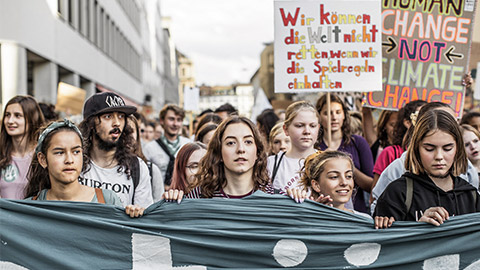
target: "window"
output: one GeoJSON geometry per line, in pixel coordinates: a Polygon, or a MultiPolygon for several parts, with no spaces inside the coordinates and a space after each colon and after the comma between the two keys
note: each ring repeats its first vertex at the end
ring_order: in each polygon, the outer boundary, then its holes
{"type": "Polygon", "coordinates": [[[68,0],[68,21],[73,27],[74,25],[74,7],[72,1],[73,0],[68,0]]]}

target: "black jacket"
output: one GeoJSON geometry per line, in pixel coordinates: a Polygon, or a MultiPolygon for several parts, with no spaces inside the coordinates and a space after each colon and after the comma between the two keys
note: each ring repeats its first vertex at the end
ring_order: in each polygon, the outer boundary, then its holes
{"type": "Polygon", "coordinates": [[[402,177],[389,184],[378,200],[374,216],[384,216],[393,217],[398,221],[415,221],[419,219],[428,208],[433,207],[440,206],[444,208],[448,211],[450,216],[478,212],[480,212],[480,202],[479,195],[476,188],[461,178],[452,176],[454,184],[454,188],[447,192],[438,187],[427,175],[417,175],[407,172],[402,177]],[[413,181],[413,194],[411,207],[407,214],[407,207],[405,203],[406,195],[406,176],[410,177],[413,181]],[[474,196],[478,197],[475,200],[474,196]]]}

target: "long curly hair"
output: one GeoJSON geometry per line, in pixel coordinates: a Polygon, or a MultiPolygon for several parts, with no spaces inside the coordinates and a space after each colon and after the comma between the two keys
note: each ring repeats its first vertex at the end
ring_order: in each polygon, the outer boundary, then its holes
{"type": "MultiPolygon", "coordinates": [[[[119,166],[117,170],[118,173],[125,172],[127,175],[128,180],[132,176],[131,169],[131,164],[136,161],[137,157],[135,153],[135,142],[133,136],[132,137],[133,130],[127,123],[127,117],[125,117],[125,123],[122,132],[121,136],[119,138],[114,157],[117,162],[119,166]]],[[[93,142],[93,138],[96,134],[97,130],[96,128],[97,124],[101,123],[101,115],[95,115],[83,120],[78,127],[81,131],[84,138],[84,151],[86,154],[86,159],[87,167],[85,168],[85,172],[89,171],[91,167],[91,162],[90,154],[94,146],[93,142]]]]}
{"type": "MultiPolygon", "coordinates": [[[[43,168],[40,164],[38,159],[38,155],[34,155],[27,174],[27,178],[29,182],[25,189],[26,198],[38,195],[39,192],[44,189],[50,189],[51,185],[48,168],[43,168]]],[[[44,139],[40,152],[47,156],[47,151],[50,146],[51,140],[55,134],[62,132],[72,132],[78,135],[72,127],[64,126],[50,132],[44,139]]],[[[83,150],[83,157],[82,172],[86,167],[86,154],[83,150]]],[[[48,126],[46,126],[41,129],[42,131],[48,126]]],[[[82,145],[83,147],[83,140],[82,145]]]]}
{"type": "MultiPolygon", "coordinates": [[[[349,111],[344,101],[338,96],[332,93],[330,95],[330,103],[339,103],[342,108],[344,116],[344,120],[341,128],[342,134],[342,138],[344,142],[344,145],[348,145],[352,140],[352,136],[351,121],[349,111]]],[[[321,116],[321,112],[327,104],[327,99],[328,95],[324,94],[317,100],[316,107],[317,111],[321,116]]],[[[323,135],[328,130],[320,124],[320,130],[318,136],[317,144],[320,144],[323,139],[323,135]]]]}
{"type": "Polygon", "coordinates": [[[207,198],[211,198],[215,192],[220,190],[227,185],[227,180],[225,174],[224,165],[222,161],[222,138],[227,127],[232,124],[242,123],[248,126],[252,132],[257,150],[257,158],[253,168],[253,173],[252,180],[254,183],[254,190],[260,190],[264,191],[265,187],[269,184],[269,177],[267,171],[267,156],[266,149],[261,136],[255,125],[246,117],[236,116],[231,116],[223,121],[216,130],[208,146],[206,154],[200,163],[200,167],[199,171],[195,176],[196,181],[193,187],[199,186],[201,191],[202,197],[207,198]]]}
{"type": "Polygon", "coordinates": [[[4,125],[6,110],[9,105],[15,104],[19,104],[22,108],[25,121],[25,132],[22,140],[26,140],[27,147],[35,144],[38,137],[38,129],[40,129],[45,122],[43,114],[38,104],[35,99],[31,96],[27,96],[17,95],[8,101],[6,105],[3,113],[0,134],[0,170],[4,169],[8,165],[10,164],[12,159],[11,155],[13,146],[12,137],[8,134],[4,125]]]}

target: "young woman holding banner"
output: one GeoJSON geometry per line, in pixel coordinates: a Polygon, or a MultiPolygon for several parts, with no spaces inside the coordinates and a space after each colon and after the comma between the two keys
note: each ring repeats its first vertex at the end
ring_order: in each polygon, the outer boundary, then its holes
{"type": "MultiPolygon", "coordinates": [[[[99,203],[122,206],[120,200],[114,192],[110,190],[104,190],[81,185],[78,179],[80,174],[85,166],[82,135],[78,128],[73,123],[68,120],[53,122],[42,131],[35,149],[35,153],[28,174],[29,183],[26,190],[26,197],[35,200],[66,201],[88,202],[99,203]]],[[[144,208],[132,205],[128,205],[125,209],[126,214],[132,217],[138,217],[143,215],[144,208]]]]}
{"type": "MultiPolygon", "coordinates": [[[[253,123],[245,117],[231,116],[223,121],[216,130],[214,135],[208,146],[206,155],[201,159],[198,173],[195,175],[196,181],[193,189],[187,194],[187,198],[220,198],[237,199],[249,196],[259,189],[268,194],[282,193],[271,186],[266,168],[267,162],[266,150],[259,132],[253,123]]],[[[164,193],[164,196],[167,201],[176,201],[180,203],[183,197],[183,190],[172,189],[164,193]]],[[[298,202],[302,202],[306,197],[306,192],[297,190],[291,194],[291,197],[298,202]]]]}
{"type": "Polygon", "coordinates": [[[320,115],[320,133],[318,139],[318,148],[322,150],[336,150],[348,153],[350,154],[354,163],[356,170],[354,170],[354,180],[356,189],[356,193],[352,198],[354,209],[361,212],[367,213],[367,205],[363,191],[370,192],[373,180],[373,158],[367,141],[361,136],[351,134],[350,123],[350,118],[347,107],[344,103],[337,95],[331,94],[325,94],[317,100],[316,107],[320,115]],[[328,127],[329,123],[331,128],[331,142],[328,142],[328,127]],[[330,96],[330,111],[327,107],[327,96],[330,96]],[[331,123],[328,122],[328,114],[331,114],[331,123]]]}
{"type": "Polygon", "coordinates": [[[480,200],[477,189],[459,176],[467,171],[468,162],[461,132],[455,118],[449,113],[444,110],[428,110],[418,120],[414,130],[410,145],[406,153],[405,168],[407,172],[400,178],[389,184],[378,200],[374,215],[376,225],[380,228],[399,220],[408,221],[418,221],[430,223],[437,226],[448,220],[450,216],[471,213],[480,212],[480,200]]]}
{"type": "Polygon", "coordinates": [[[354,170],[353,162],[347,153],[336,151],[323,151],[311,155],[306,159],[301,181],[304,187],[311,190],[311,199],[325,204],[338,209],[360,215],[371,219],[370,215],[347,208],[345,206],[351,198],[354,190],[354,182],[353,178],[354,170]]]}

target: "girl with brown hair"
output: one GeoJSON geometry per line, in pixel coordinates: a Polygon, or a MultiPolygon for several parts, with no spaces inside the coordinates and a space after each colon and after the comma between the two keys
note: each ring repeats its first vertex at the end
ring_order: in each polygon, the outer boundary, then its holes
{"type": "Polygon", "coordinates": [[[0,197],[10,199],[24,199],[24,190],[28,182],[27,177],[27,171],[33,156],[38,135],[37,130],[44,124],[44,118],[40,108],[35,99],[30,96],[16,96],[7,102],[3,115],[0,136],[0,197]]]}
{"type": "MultiPolygon", "coordinates": [[[[225,120],[220,124],[208,146],[206,155],[201,159],[199,171],[195,176],[196,180],[194,187],[187,195],[187,198],[228,198],[232,199],[243,198],[248,196],[259,190],[269,194],[283,193],[271,187],[266,169],[267,163],[267,157],[265,147],[262,141],[262,138],[255,126],[248,118],[236,116],[231,116],[225,120]]],[[[177,190],[170,190],[164,194],[166,200],[176,200],[180,202],[183,196],[184,191],[176,189],[177,190]]],[[[298,202],[302,202],[306,196],[306,192],[300,193],[296,192],[290,196],[298,202]]]]}

